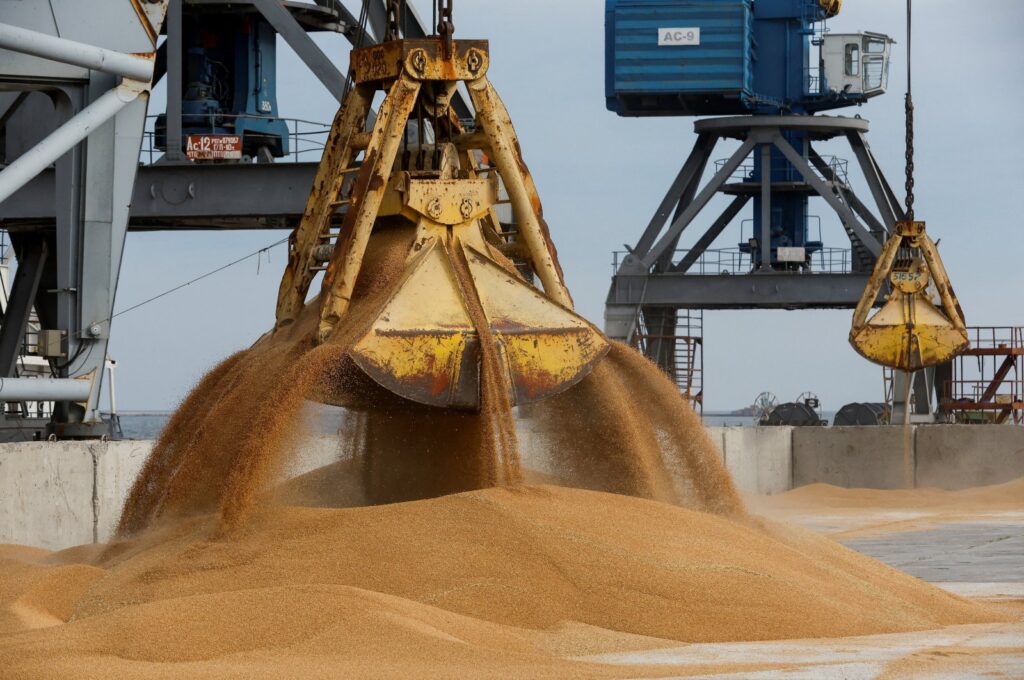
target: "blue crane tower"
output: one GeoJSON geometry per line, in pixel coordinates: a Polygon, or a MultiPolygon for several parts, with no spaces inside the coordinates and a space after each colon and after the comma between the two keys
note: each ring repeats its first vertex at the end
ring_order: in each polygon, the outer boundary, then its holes
{"type": "Polygon", "coordinates": [[[867,120],[822,113],[861,104],[887,90],[891,38],[878,33],[832,33],[825,24],[840,11],[841,0],[606,0],[606,101],[608,109],[623,117],[676,116],[714,116],[695,121],[696,142],[690,155],[638,241],[615,260],[615,272],[606,305],[606,330],[610,336],[632,342],[668,371],[698,404],[702,396],[699,385],[692,385],[696,335],[688,325],[691,310],[769,308],[773,309],[854,308],[890,230],[903,213],[900,204],[877,164],[866,139],[867,120]],[[849,249],[827,248],[811,229],[814,217],[809,212],[811,198],[822,198],[837,215],[850,241],[849,249]],[[847,162],[819,154],[814,144],[833,139],[847,139],[866,179],[873,209],[854,192],[847,179],[847,162]],[[689,250],[678,251],[679,241],[718,193],[732,197],[727,209],[704,224],[704,232],[689,250]],[[753,215],[740,243],[723,250],[709,249],[750,203],[753,215]],[[716,149],[723,140],[738,140],[741,146],[726,159],[716,162],[710,182],[701,181],[716,149]]]}

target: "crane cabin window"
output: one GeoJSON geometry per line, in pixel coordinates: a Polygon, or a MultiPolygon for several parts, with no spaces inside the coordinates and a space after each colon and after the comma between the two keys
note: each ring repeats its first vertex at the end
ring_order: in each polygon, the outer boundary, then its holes
{"type": "Polygon", "coordinates": [[[887,45],[886,41],[876,38],[865,38],[865,50],[867,54],[884,54],[886,51],[887,45]]]}
{"type": "Polygon", "coordinates": [[[889,62],[888,55],[890,40],[869,36],[864,39],[863,78],[865,92],[883,92],[888,86],[888,72],[889,62]]]}
{"type": "Polygon", "coordinates": [[[860,76],[860,48],[858,44],[851,43],[846,46],[845,51],[845,72],[847,76],[860,76]]]}
{"type": "Polygon", "coordinates": [[[887,65],[884,57],[878,56],[873,57],[869,57],[865,59],[864,87],[865,91],[884,90],[887,86],[887,65]]]}

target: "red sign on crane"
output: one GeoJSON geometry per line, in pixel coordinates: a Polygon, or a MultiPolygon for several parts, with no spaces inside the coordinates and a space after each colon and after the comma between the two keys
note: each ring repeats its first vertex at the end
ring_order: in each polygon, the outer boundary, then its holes
{"type": "Polygon", "coordinates": [[[240,135],[211,135],[201,134],[187,136],[186,155],[191,160],[240,160],[242,156],[242,141],[240,135]]]}

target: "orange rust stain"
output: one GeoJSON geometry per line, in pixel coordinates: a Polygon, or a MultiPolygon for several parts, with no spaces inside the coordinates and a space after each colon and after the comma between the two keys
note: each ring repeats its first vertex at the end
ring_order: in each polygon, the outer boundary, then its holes
{"type": "Polygon", "coordinates": [[[140,23],[147,34],[151,43],[155,46],[158,38],[156,31],[148,19],[138,0],[130,0],[132,6],[136,13],[140,23]]]}

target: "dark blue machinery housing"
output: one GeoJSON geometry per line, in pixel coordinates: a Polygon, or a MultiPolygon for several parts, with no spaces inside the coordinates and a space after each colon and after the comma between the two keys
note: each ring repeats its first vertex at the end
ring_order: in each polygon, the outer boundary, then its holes
{"type": "Polygon", "coordinates": [[[624,116],[717,115],[813,113],[862,103],[885,90],[885,76],[890,40],[878,34],[833,36],[820,30],[831,10],[815,0],[606,0],[606,96],[608,109],[624,116]],[[839,70],[830,68],[836,46],[843,61],[839,70]]]}
{"type": "MultiPolygon", "coordinates": [[[[262,16],[248,7],[185,5],[183,14],[182,115],[182,151],[193,160],[247,160],[253,158],[266,161],[287,155],[289,151],[287,123],[279,118],[276,95],[276,32],[262,16]],[[226,140],[235,136],[239,139],[209,147],[216,140],[226,140]]],[[[166,151],[166,114],[156,119],[155,130],[156,147],[166,151]]]]}

